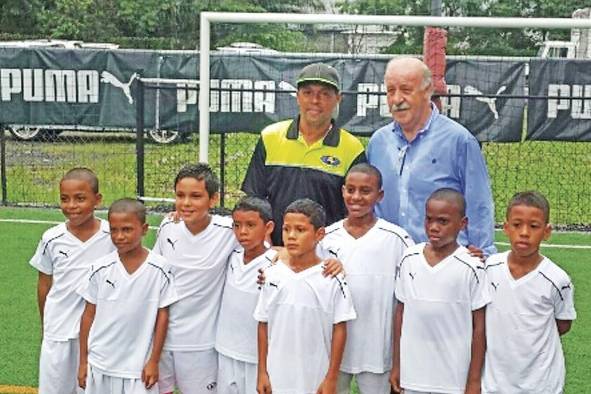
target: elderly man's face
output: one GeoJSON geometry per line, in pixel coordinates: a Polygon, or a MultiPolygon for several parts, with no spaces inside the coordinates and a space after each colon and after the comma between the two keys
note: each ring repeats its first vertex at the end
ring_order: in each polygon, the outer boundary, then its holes
{"type": "Polygon", "coordinates": [[[297,100],[300,111],[301,121],[310,126],[315,127],[328,126],[332,117],[333,112],[337,105],[340,101],[341,97],[334,88],[323,84],[304,84],[297,90],[297,100]]]}
{"type": "Polygon", "coordinates": [[[414,133],[422,127],[430,114],[430,92],[431,86],[423,86],[423,75],[422,70],[414,67],[400,67],[389,71],[385,77],[385,83],[387,91],[387,101],[394,120],[399,123],[405,132],[414,133]]]}

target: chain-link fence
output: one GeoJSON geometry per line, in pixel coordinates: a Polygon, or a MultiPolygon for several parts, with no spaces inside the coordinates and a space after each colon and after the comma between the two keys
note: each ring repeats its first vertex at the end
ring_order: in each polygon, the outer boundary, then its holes
{"type": "MultiPolygon", "coordinates": [[[[105,205],[123,196],[135,196],[138,188],[136,142],[135,134],[131,132],[84,133],[66,131],[50,140],[20,141],[5,131],[2,141],[2,202],[9,205],[40,206],[57,206],[59,201],[58,181],[68,169],[77,166],[91,167],[98,175],[105,205]]],[[[537,189],[547,195],[552,207],[551,219],[553,223],[566,225],[570,228],[587,229],[591,226],[591,170],[591,144],[583,142],[544,142],[527,141],[511,143],[483,143],[483,150],[488,166],[496,209],[496,222],[502,222],[507,201],[518,190],[537,189]]],[[[197,134],[189,134],[185,142],[163,145],[146,140],[144,148],[144,195],[157,198],[173,198],[173,180],[179,168],[184,164],[197,161],[199,148],[197,134]]],[[[250,133],[227,133],[210,135],[210,163],[222,178],[222,207],[230,208],[241,194],[240,186],[259,135],[250,133]]],[[[150,202],[152,208],[170,209],[171,204],[150,202]]],[[[365,144],[369,138],[360,137],[365,144]]]]}
{"type": "MultiPolygon", "coordinates": [[[[3,101],[0,122],[7,122],[1,134],[1,181],[3,203],[31,206],[58,206],[58,181],[67,170],[78,165],[92,168],[99,176],[105,205],[124,196],[148,196],[151,208],[170,209],[174,177],[181,165],[198,161],[197,106],[198,98],[197,61],[195,53],[120,52],[96,55],[87,52],[74,62],[74,52],[53,53],[62,61],[27,69],[27,56],[19,54],[20,63],[9,69],[0,68],[0,93],[3,101]],[[80,118],[82,123],[69,126],[16,126],[7,119],[41,119],[58,124],[80,118]],[[113,122],[127,126],[118,130],[105,126],[113,122]],[[144,73],[133,68],[139,62],[145,62],[144,73]],[[88,126],[95,119],[97,127],[88,126]]],[[[447,58],[447,95],[443,94],[443,112],[466,126],[481,140],[492,183],[497,222],[503,222],[505,204],[513,193],[527,189],[537,189],[547,195],[552,205],[551,222],[574,228],[588,228],[591,224],[591,191],[591,142],[591,130],[590,77],[585,73],[590,61],[563,61],[523,58],[481,57],[447,58]]],[[[218,54],[212,63],[210,109],[212,134],[209,139],[209,161],[222,178],[221,207],[230,209],[241,193],[240,187],[260,131],[265,125],[297,114],[294,90],[295,76],[303,65],[319,60],[333,64],[342,75],[343,95],[338,122],[355,133],[366,143],[371,133],[390,118],[381,81],[388,56],[378,56],[266,54],[218,54]]],[[[40,50],[32,54],[50,54],[40,50]]]]}

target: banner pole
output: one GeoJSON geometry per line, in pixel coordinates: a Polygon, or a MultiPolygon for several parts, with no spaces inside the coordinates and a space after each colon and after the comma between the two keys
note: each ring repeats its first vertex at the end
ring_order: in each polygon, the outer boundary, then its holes
{"type": "Polygon", "coordinates": [[[144,187],[144,114],[144,84],[141,78],[141,73],[140,76],[136,81],[136,156],[136,194],[138,198],[143,197],[145,192],[144,187]]]}

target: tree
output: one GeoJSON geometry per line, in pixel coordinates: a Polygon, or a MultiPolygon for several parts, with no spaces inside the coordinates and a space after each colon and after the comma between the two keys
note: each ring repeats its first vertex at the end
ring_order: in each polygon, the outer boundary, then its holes
{"type": "Polygon", "coordinates": [[[31,35],[38,34],[37,25],[37,15],[36,10],[41,8],[40,0],[2,0],[0,3],[0,21],[1,31],[6,34],[16,34],[31,35]]]}
{"type": "MultiPolygon", "coordinates": [[[[448,28],[448,54],[480,54],[509,56],[514,55],[534,55],[537,46],[547,39],[568,39],[570,32],[566,31],[539,29],[496,29],[474,28],[448,28]]],[[[582,0],[545,0],[541,1],[531,0],[455,0],[443,2],[443,15],[448,16],[524,17],[570,17],[574,9],[586,7],[586,3],[582,0]]],[[[398,15],[430,15],[430,0],[416,0],[412,1],[396,0],[346,0],[341,3],[342,12],[357,14],[398,15]]],[[[411,27],[398,27],[398,34],[390,46],[385,49],[385,53],[421,53],[422,49],[423,29],[411,27]]]]}

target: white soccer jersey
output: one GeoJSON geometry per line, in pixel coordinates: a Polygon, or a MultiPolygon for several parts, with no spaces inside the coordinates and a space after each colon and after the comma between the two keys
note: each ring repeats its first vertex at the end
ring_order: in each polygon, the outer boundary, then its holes
{"type": "Polygon", "coordinates": [[[482,308],[490,302],[484,268],[479,259],[471,256],[466,248],[460,247],[452,254],[434,266],[429,265],[424,256],[425,242],[409,248],[402,260],[396,284],[396,296],[400,302],[404,303],[404,310],[400,344],[401,387],[411,390],[444,393],[464,393],[471,356],[472,330],[472,311],[482,308]]]}
{"type": "Polygon", "coordinates": [[[164,219],[160,227],[153,251],[164,256],[172,266],[180,299],[170,308],[169,327],[164,350],[173,351],[196,351],[214,349],[216,326],[224,283],[228,258],[234,249],[239,246],[232,230],[232,218],[212,215],[210,224],[197,235],[193,235],[182,222],[175,223],[169,219],[164,219]]]}
{"type": "Polygon", "coordinates": [[[268,323],[268,346],[267,367],[273,393],[315,393],[328,371],[332,340],[333,324],[350,320],[356,317],[348,285],[342,276],[331,278],[322,276],[323,266],[319,264],[297,273],[293,271],[283,262],[279,262],[265,271],[266,281],[262,289],[254,314],[256,320],[268,323]]]}
{"type": "Polygon", "coordinates": [[[120,260],[116,251],[93,263],[88,279],[80,286],[79,294],[88,302],[96,305],[96,312],[90,331],[88,342],[88,363],[105,375],[123,378],[139,379],[150,354],[158,309],[166,307],[175,302],[178,298],[174,284],[174,275],[163,257],[150,252],[143,264],[132,274],[128,273],[120,260]]]}
{"type": "Polygon", "coordinates": [[[347,283],[352,293],[357,319],[347,322],[347,341],[340,370],[352,374],[367,372],[379,374],[390,371],[392,362],[392,326],[395,301],[394,291],[395,287],[395,275],[405,250],[414,243],[408,234],[401,228],[380,218],[371,229],[361,237],[356,239],[350,235],[344,227],[344,221],[337,222],[327,228],[325,237],[321,242],[322,247],[329,252],[324,257],[335,257],[342,262],[346,273],[347,283]]]}
{"type": "Polygon", "coordinates": [[[491,297],[491,304],[487,307],[486,322],[487,348],[483,381],[483,392],[508,394],[521,393],[542,394],[553,394],[562,393],[564,384],[565,372],[564,358],[559,335],[555,320],[574,320],[576,316],[573,298],[574,288],[568,275],[554,263],[545,257],[536,269],[518,279],[514,279],[507,264],[509,252],[495,254],[489,258],[486,265],[487,281],[491,297]]]}
{"type": "Polygon", "coordinates": [[[52,275],[53,279],[51,288],[47,296],[44,311],[44,321],[43,334],[44,338],[56,341],[64,341],[79,337],[80,318],[84,309],[84,300],[76,293],[76,289],[85,277],[92,262],[96,260],[98,256],[106,255],[115,249],[110,237],[108,221],[100,220],[100,228],[91,238],[84,242],[68,231],[65,222],[49,229],[44,233],[30,264],[43,274],[52,275]]]}
{"type": "Polygon", "coordinates": [[[276,252],[270,249],[247,264],[244,264],[244,249],[235,249],[230,258],[218,321],[215,350],[226,356],[241,361],[252,363],[257,363],[257,330],[258,322],[252,317],[259,297],[259,287],[257,283],[258,269],[269,267],[276,252]]]}

